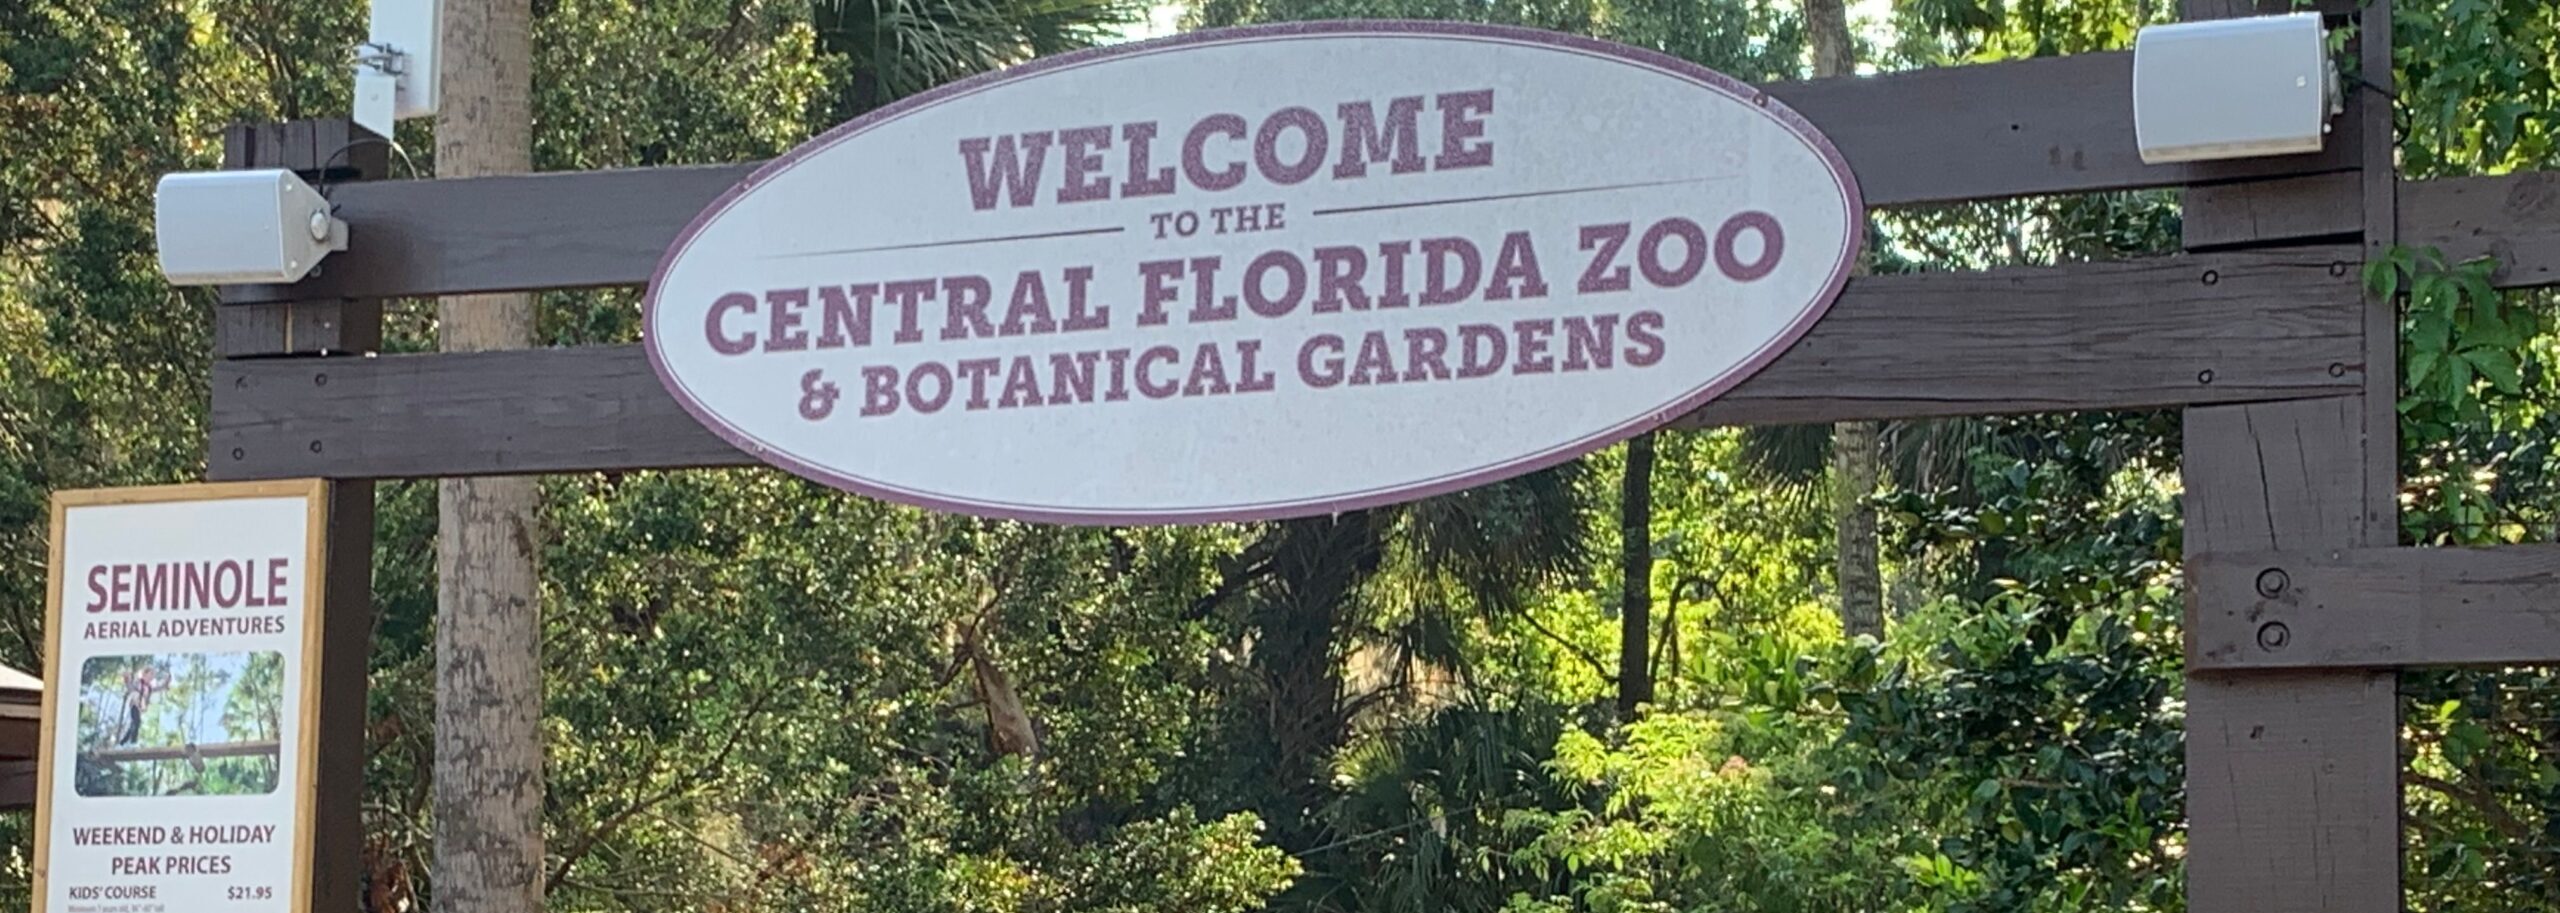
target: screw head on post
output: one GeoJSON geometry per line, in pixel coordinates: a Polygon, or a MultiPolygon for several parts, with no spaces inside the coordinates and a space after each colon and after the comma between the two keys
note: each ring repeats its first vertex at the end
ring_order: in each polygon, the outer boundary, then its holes
{"type": "Polygon", "coordinates": [[[2256,581],[2257,592],[2264,598],[2274,598],[2283,594],[2290,587],[2289,574],[2278,568],[2269,568],[2259,574],[2256,581]]]}

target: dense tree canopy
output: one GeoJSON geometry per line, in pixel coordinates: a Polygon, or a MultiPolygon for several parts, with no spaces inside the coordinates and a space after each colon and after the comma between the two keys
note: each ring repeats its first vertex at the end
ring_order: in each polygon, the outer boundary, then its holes
{"type": "MultiPolygon", "coordinates": [[[[1279,524],[1071,530],[931,514],[841,494],[768,470],[565,474],[542,483],[549,906],[560,911],[1490,911],[2171,910],[2183,907],[2178,426],[2174,412],[1888,424],[1879,495],[1888,635],[1846,641],[1835,616],[1829,481],[1818,432],[1666,431],[1632,477],[1624,447],[1507,483],[1413,504],[1279,524]],[[1620,715],[1631,669],[1649,692],[1620,715]]],[[[0,661],[31,668],[39,658],[47,492],[201,477],[210,297],[160,283],[150,256],[149,187],[160,172],[214,166],[222,125],[344,110],[339,55],[362,21],[352,0],[21,0],[0,6],[0,630],[0,661]]],[[[842,119],[952,78],[1105,39],[1147,11],[1116,0],[903,0],[899,3],[547,0],[536,3],[536,162],[544,170],[718,162],[772,155],[842,119]]],[[[2405,292],[2404,537],[2437,546],[2560,539],[2549,300],[2489,291],[2470,268],[2409,250],[2373,277],[2405,292]]],[[[2537,671],[2408,675],[2410,906],[2427,910],[2560,908],[2560,683],[2537,671]]],[[[2397,109],[2406,170],[2427,177],[2553,167],[2560,9],[2539,0],[2400,0],[2397,109]]],[[[365,855],[372,910],[415,909],[427,893],[435,500],[431,484],[390,483],[380,493],[365,855]]],[[[1654,48],[1757,81],[1809,71],[1800,7],[1790,0],[1203,0],[1186,8],[1194,26],[1358,16],[1528,24],[1654,48]]],[[[2175,193],[2021,199],[1878,214],[1870,270],[2042,264],[2165,252],[2178,244],[2175,193]]],[[[1857,58],[1885,70],[2119,48],[2169,0],[1895,0],[1857,58]]],[[[629,342],[638,330],[635,297],[614,291],[543,295],[542,333],[555,346],[629,342]]],[[[28,821],[0,818],[0,907],[26,903],[28,821]]],[[[429,347],[433,308],[395,303],[391,347],[429,347]]],[[[432,174],[428,122],[401,128],[408,166],[432,174]]],[[[248,704],[211,711],[227,731],[257,725],[248,704]]]]}

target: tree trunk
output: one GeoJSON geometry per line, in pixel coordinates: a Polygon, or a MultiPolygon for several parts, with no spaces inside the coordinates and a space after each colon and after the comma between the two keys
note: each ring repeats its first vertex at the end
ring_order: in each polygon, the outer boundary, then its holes
{"type": "Polygon", "coordinates": [[[1837,547],[1837,583],[1840,615],[1844,636],[1868,635],[1880,638],[1885,634],[1875,511],[1867,500],[1877,487],[1880,453],[1877,422],[1847,422],[1835,426],[1832,445],[1837,547]]]}
{"type": "Polygon", "coordinates": [[[1813,76],[1823,78],[1854,75],[1855,49],[1847,24],[1845,0],[1805,0],[1805,14],[1808,38],[1813,57],[1813,76]]]}
{"type": "MultiPolygon", "coordinates": [[[[1873,422],[1849,422],[1835,425],[1832,444],[1832,466],[1834,480],[1839,614],[1845,636],[1884,636],[1882,588],[1877,545],[1877,518],[1867,499],[1873,494],[1881,471],[1880,425],[1873,422]]],[[[1816,78],[1853,76],[1855,64],[1855,46],[1849,31],[1844,0],[1805,0],[1805,13],[1816,78]]]]}
{"type": "MultiPolygon", "coordinates": [[[[433,906],[443,913],[532,913],[541,909],[544,853],[541,818],[543,786],[536,547],[540,540],[535,479],[515,477],[448,480],[440,483],[434,814],[433,906]]],[[[445,0],[442,25],[441,112],[436,132],[436,165],[440,178],[530,172],[530,0],[445,0]]],[[[439,304],[440,345],[446,352],[528,347],[534,342],[532,298],[519,295],[453,296],[439,304]]]]}
{"type": "Polygon", "coordinates": [[[1340,645],[1347,641],[1358,589],[1377,573],[1384,554],[1387,517],[1372,511],[1351,511],[1339,515],[1283,521],[1268,534],[1276,537],[1271,574],[1253,615],[1250,663],[1260,689],[1258,762],[1266,767],[1277,803],[1263,810],[1278,846],[1301,851],[1315,845],[1323,830],[1322,810],[1335,798],[1331,764],[1348,739],[1350,718],[1340,645]]]}
{"type": "Polygon", "coordinates": [[[1621,721],[1634,720],[1638,707],[1653,700],[1653,680],[1648,663],[1648,645],[1651,617],[1650,582],[1654,547],[1650,536],[1652,480],[1656,454],[1654,431],[1629,440],[1622,486],[1621,619],[1621,651],[1618,680],[1617,709],[1621,721]]]}

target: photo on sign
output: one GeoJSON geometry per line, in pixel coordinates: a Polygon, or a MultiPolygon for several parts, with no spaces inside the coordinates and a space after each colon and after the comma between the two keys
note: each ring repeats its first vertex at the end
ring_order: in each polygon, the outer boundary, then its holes
{"type": "Polygon", "coordinates": [[[235,796],[271,793],[278,787],[283,687],[283,657],[276,651],[156,654],[96,657],[83,664],[79,686],[80,714],[76,755],[76,792],[85,797],[235,796]]]}

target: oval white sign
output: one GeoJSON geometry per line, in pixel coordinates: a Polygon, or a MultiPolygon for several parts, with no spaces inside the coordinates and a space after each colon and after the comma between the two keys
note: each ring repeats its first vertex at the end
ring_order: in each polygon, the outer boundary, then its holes
{"type": "Polygon", "coordinates": [[[1270,519],[1354,509],[1456,490],[1550,466],[1664,423],[1724,392],[1785,350],[1826,311],[1854,261],[1864,222],[1856,184],[1833,146],[1795,112],[1731,78],[1657,54],[1539,31],[1414,23],[1315,23],[1206,32],[1044,60],[926,93],[841,126],[761,168],[707,208],[663,257],[646,299],[646,347],[666,387],[706,426],[761,459],[854,492],[945,510],[1043,521],[1112,524],[1270,519]]]}

